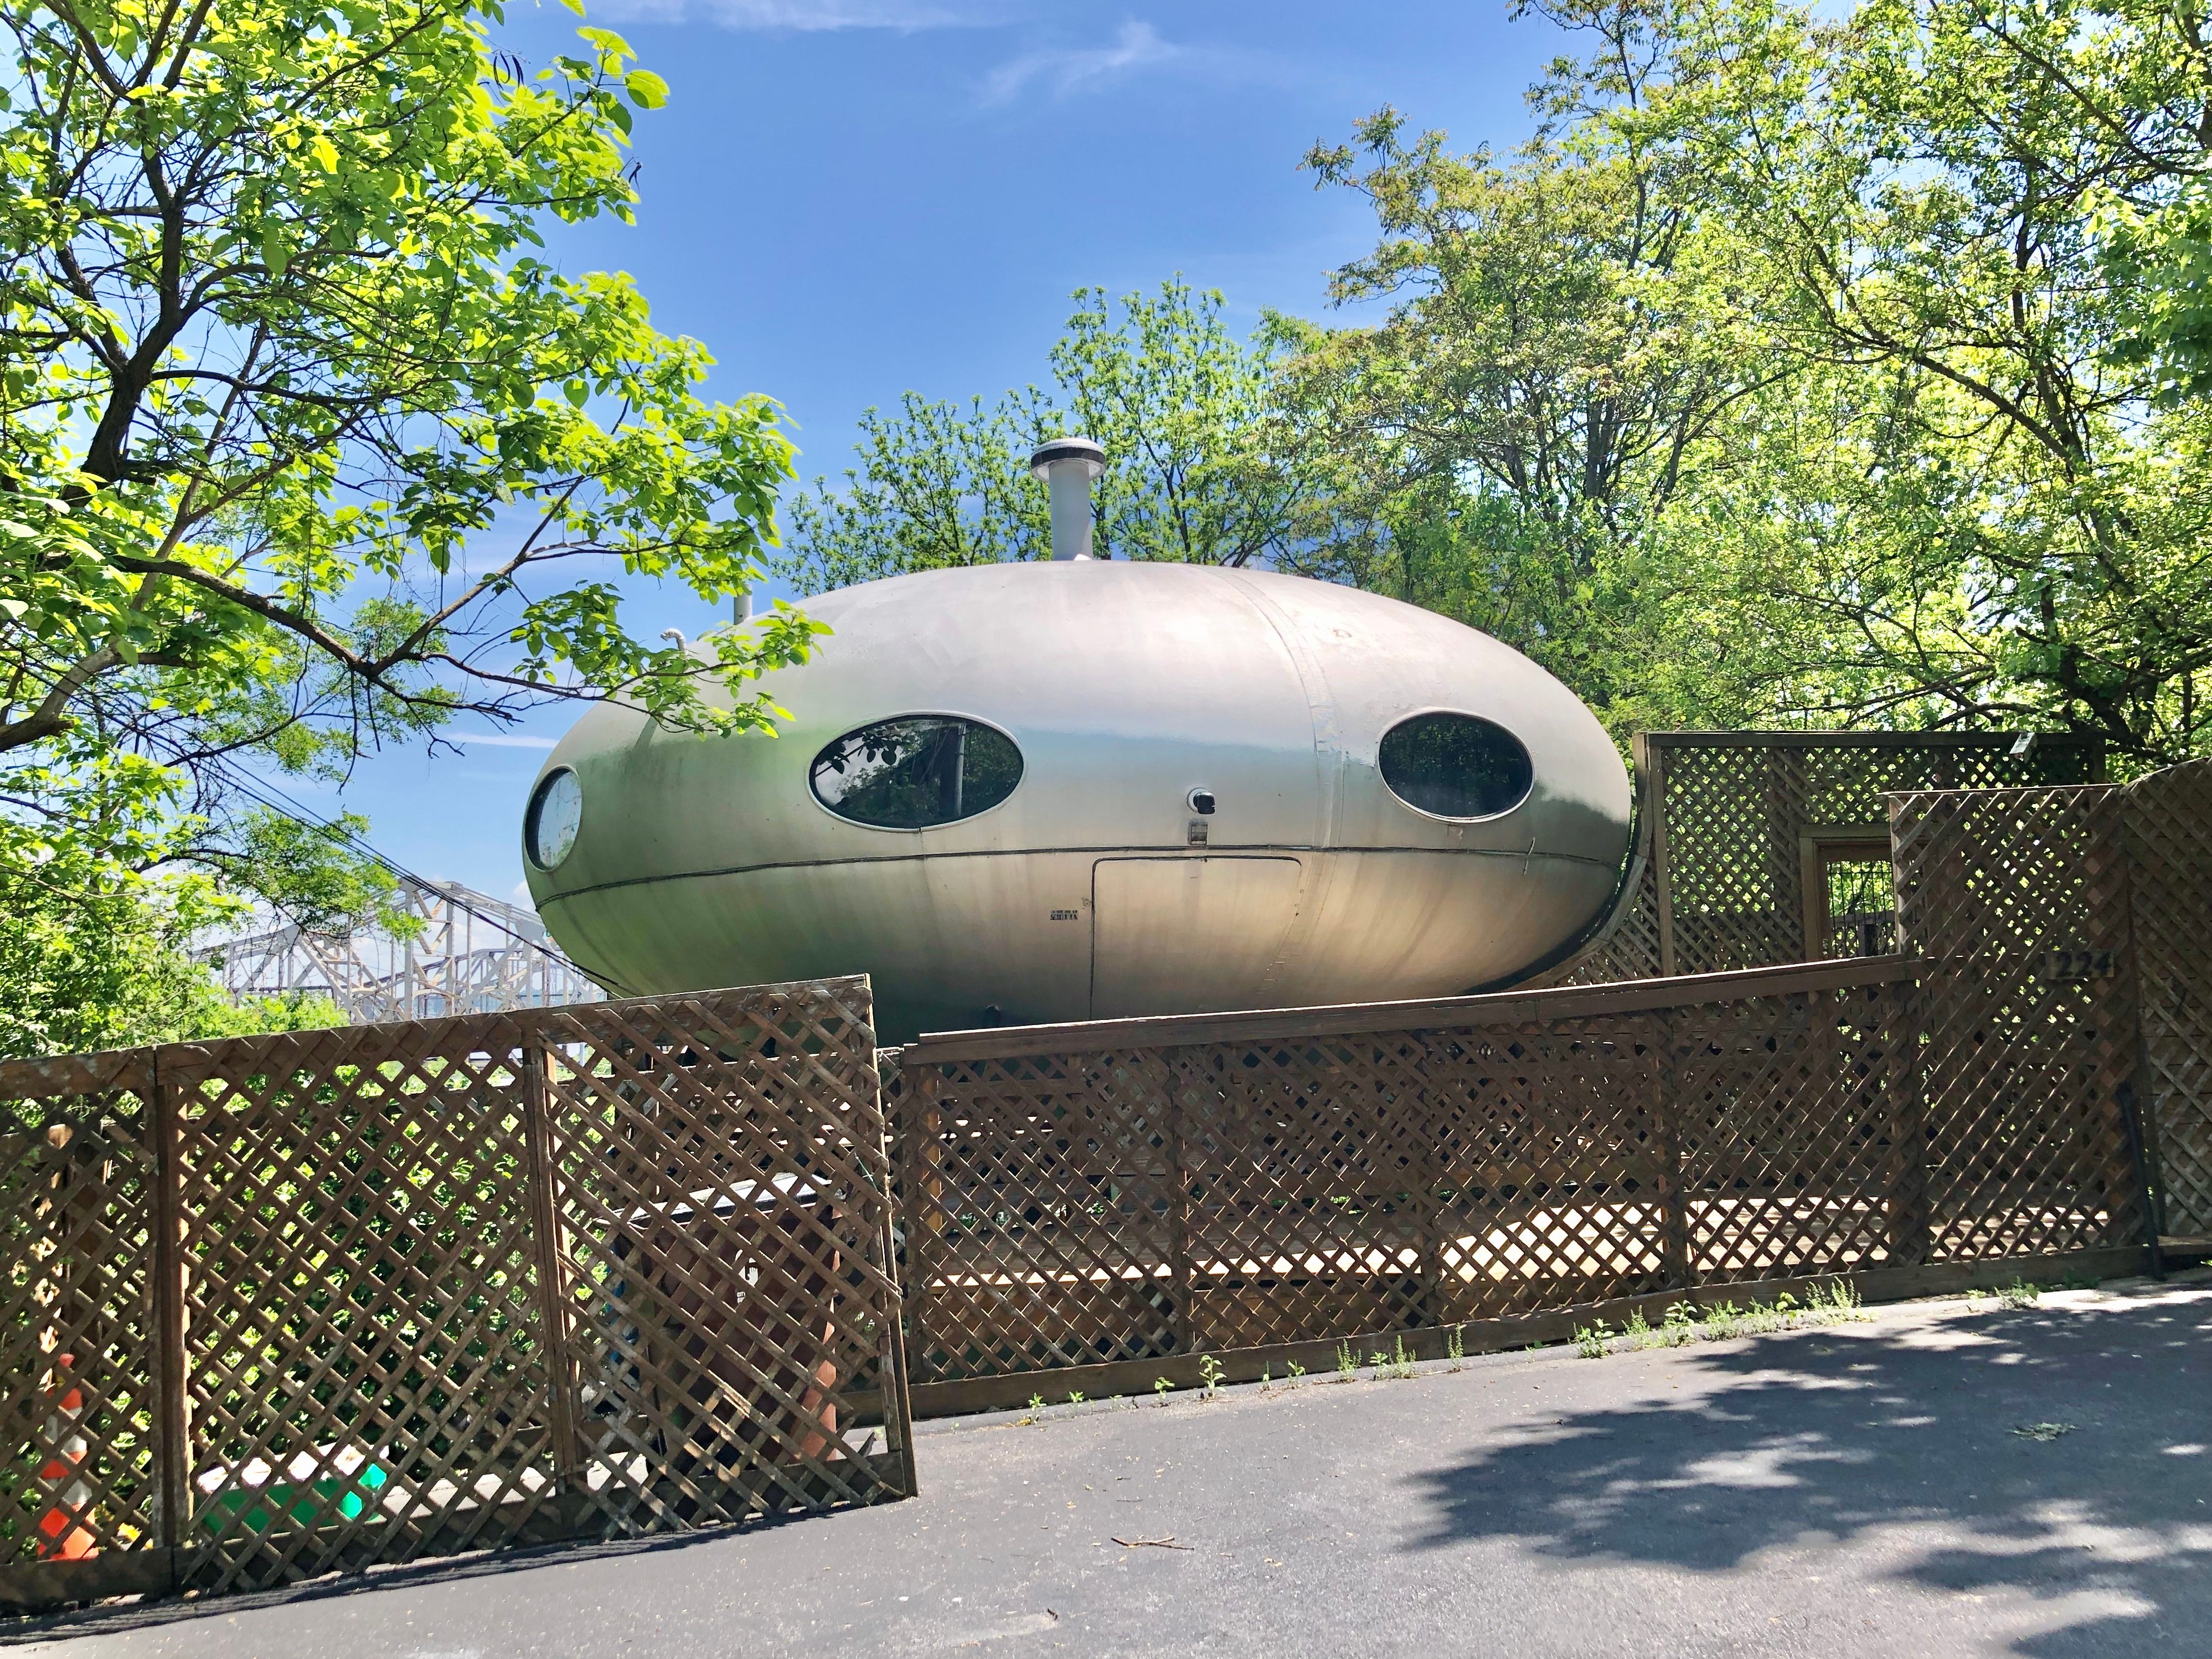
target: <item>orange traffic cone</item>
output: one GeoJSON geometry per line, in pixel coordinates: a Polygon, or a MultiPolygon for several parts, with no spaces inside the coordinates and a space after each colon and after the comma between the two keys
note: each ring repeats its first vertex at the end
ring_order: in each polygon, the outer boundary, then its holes
{"type": "Polygon", "coordinates": [[[40,1553],[44,1559],[70,1560],[87,1559],[98,1553],[94,1534],[86,1524],[92,1501],[91,1488],[81,1476],[89,1446],[77,1426],[83,1409],[83,1392],[73,1378],[74,1354],[61,1354],[57,1358],[54,1407],[48,1419],[48,1440],[56,1450],[40,1468],[40,1477],[51,1501],[39,1519],[40,1553]]]}

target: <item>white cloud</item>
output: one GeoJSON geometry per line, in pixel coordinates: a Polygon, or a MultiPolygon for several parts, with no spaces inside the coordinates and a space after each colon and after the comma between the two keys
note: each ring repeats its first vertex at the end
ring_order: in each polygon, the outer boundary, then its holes
{"type": "Polygon", "coordinates": [[[1125,21],[1111,44],[1082,48],[1042,48],[1024,53],[994,70],[985,83],[986,101],[996,103],[1008,100],[1033,82],[1044,82],[1063,94],[1122,72],[1166,63],[1185,55],[1184,49],[1164,40],[1149,22],[1125,21]]]}
{"type": "Polygon", "coordinates": [[[969,3],[938,3],[933,0],[599,0],[590,8],[593,15],[617,21],[678,22],[701,20],[734,29],[811,32],[857,29],[882,29],[906,32],[1000,21],[1000,8],[969,3]]]}
{"type": "Polygon", "coordinates": [[[556,746],[556,738],[517,734],[461,733],[452,735],[450,740],[459,744],[477,744],[535,750],[550,750],[556,746]]]}

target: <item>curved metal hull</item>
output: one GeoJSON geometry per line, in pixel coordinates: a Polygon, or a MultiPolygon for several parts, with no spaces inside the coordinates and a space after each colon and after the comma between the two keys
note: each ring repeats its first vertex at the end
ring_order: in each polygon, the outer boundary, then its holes
{"type": "Polygon", "coordinates": [[[793,714],[779,736],[705,739],[663,732],[629,712],[601,707],[582,719],[547,763],[576,771],[584,799],[575,848],[555,871],[529,868],[538,908],[565,950],[602,981],[638,994],[867,971],[887,1041],[927,1029],[1447,994],[1515,973],[1567,941],[1603,906],[1627,844],[1630,786],[1617,753],[1590,713],[1544,671],[1486,635],[1389,599],[1295,578],[1201,567],[1065,562],[935,572],[842,590],[809,607],[835,629],[815,662],[769,677],[766,689],[793,714]],[[808,766],[822,745],[860,725],[910,713],[962,715],[1000,727],[1019,746],[1024,770],[1011,797],[981,815],[926,830],[880,830],[837,818],[809,793],[808,766]],[[1431,817],[1392,794],[1376,767],[1382,732],[1408,715],[1432,709],[1475,714],[1508,727],[1530,751],[1536,782],[1520,807],[1480,822],[1431,817]],[[1198,821],[1188,804],[1194,788],[1212,793],[1218,810],[1198,821]]]}

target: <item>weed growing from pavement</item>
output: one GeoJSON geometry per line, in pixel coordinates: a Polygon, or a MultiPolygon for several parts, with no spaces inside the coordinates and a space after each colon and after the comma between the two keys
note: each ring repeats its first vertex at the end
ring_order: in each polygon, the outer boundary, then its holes
{"type": "Polygon", "coordinates": [[[2036,1305],[2039,1297],[2041,1288],[2016,1277],[2011,1282],[1998,1288],[1996,1293],[2002,1305],[2009,1310],[2017,1310],[2036,1305]]]}
{"type": "Polygon", "coordinates": [[[1692,1342],[1863,1321],[1868,1317],[1856,1289],[1846,1279],[1815,1282],[1802,1303],[1789,1292],[1781,1292],[1771,1304],[1753,1301],[1741,1308],[1729,1300],[1699,1308],[1685,1301],[1668,1306],[1657,1328],[1652,1327],[1639,1310],[1632,1313],[1624,1328],[1616,1334],[1601,1320],[1575,1330],[1574,1340],[1581,1357],[1595,1358],[1613,1352],[1683,1346],[1692,1342]]]}
{"type": "MultiPolygon", "coordinates": [[[[1640,1348],[1679,1346],[1702,1340],[1864,1321],[1869,1318],[1856,1287],[1841,1278],[1814,1283],[1802,1303],[1788,1291],[1778,1293],[1772,1304],[1723,1302],[1702,1308],[1686,1300],[1668,1305],[1656,1327],[1638,1308],[1618,1331],[1601,1318],[1574,1330],[1572,1339],[1580,1357],[1594,1358],[1640,1348]]],[[[1348,1338],[1338,1340],[1334,1356],[1340,1381],[1356,1381],[1362,1363],[1372,1367],[1374,1377],[1408,1380],[1419,1376],[1419,1357],[1400,1334],[1389,1352],[1375,1351],[1363,1358],[1348,1338]]],[[[1225,1381],[1225,1366],[1210,1352],[1199,1357],[1202,1400],[1217,1399],[1225,1381]]],[[[1994,1293],[2009,1307],[2033,1305],[2041,1288],[2017,1279],[1995,1292],[1968,1291],[1970,1300],[1994,1293]]],[[[1262,1394],[1294,1389],[1309,1375],[1304,1364],[1286,1359],[1285,1381],[1278,1386],[1268,1366],[1257,1379],[1262,1394]]],[[[1463,1370],[1466,1355],[1464,1324],[1444,1327],[1444,1354],[1452,1371],[1463,1370]]],[[[1042,1395],[1032,1395],[1021,1425],[1041,1421],[1049,1410],[1042,1395]]],[[[1162,1376],[1151,1387],[1163,1407],[1176,1385],[1162,1376]]],[[[1086,1395],[1071,1391],[1066,1402],[1071,1409],[1086,1404],[1086,1395]]],[[[1125,1404],[1124,1396],[1114,1395],[1099,1402],[1109,1410],[1125,1404]]],[[[1525,1351],[1540,1352],[1547,1344],[1532,1340],[1525,1351]]]]}

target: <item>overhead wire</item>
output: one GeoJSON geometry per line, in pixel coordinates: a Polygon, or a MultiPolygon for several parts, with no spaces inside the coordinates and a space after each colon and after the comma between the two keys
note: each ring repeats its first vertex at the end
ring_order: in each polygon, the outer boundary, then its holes
{"type": "Polygon", "coordinates": [[[321,817],[278,788],[239,767],[227,757],[216,755],[200,763],[221,775],[231,787],[270,810],[331,836],[396,877],[420,889],[435,892],[449,904],[514,941],[587,980],[592,977],[546,939],[535,940],[460,898],[448,889],[461,884],[440,884],[416,872],[339,822],[321,817]]]}

